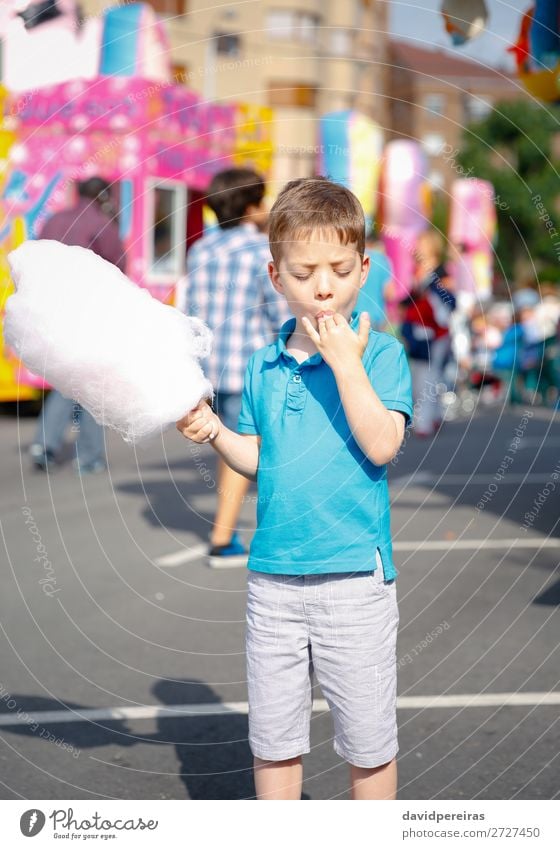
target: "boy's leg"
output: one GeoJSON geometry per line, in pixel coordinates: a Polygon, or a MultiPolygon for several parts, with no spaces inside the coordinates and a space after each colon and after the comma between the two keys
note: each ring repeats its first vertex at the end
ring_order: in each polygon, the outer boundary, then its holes
{"type": "Polygon", "coordinates": [[[257,798],[261,800],[300,800],[302,791],[303,769],[301,756],[287,760],[274,762],[261,760],[255,756],[254,761],[254,775],[257,798]]]}
{"type": "Polygon", "coordinates": [[[395,758],[388,763],[378,767],[367,769],[350,765],[350,774],[351,796],[352,800],[395,800],[397,792],[397,762],[395,758]]]}
{"type": "Polygon", "coordinates": [[[249,743],[254,759],[254,773],[257,797],[261,799],[300,799],[302,786],[302,755],[310,750],[309,741],[310,720],[312,707],[312,662],[307,624],[303,602],[304,578],[297,576],[270,575],[249,570],[248,576],[246,649],[249,714],[249,743]]]}
{"type": "Polygon", "coordinates": [[[352,799],[394,798],[396,791],[396,756],[398,749],[396,703],[396,642],[399,617],[395,581],[385,582],[381,554],[377,550],[375,572],[336,574],[318,577],[315,605],[309,607],[313,662],[318,682],[333,714],[335,734],[334,749],[351,766],[352,799]]]}
{"type": "Polygon", "coordinates": [[[212,546],[226,545],[231,541],[232,535],[236,529],[244,498],[250,486],[250,481],[227,466],[227,464],[219,457],[218,462],[217,484],[218,494],[218,505],[210,540],[212,546]]]}

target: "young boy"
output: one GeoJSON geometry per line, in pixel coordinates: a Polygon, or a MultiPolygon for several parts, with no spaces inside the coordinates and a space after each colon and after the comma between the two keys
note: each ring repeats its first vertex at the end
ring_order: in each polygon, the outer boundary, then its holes
{"type": "Polygon", "coordinates": [[[234,470],[259,483],[257,529],[251,547],[248,566],[247,659],[249,702],[249,741],[254,757],[256,791],[259,799],[300,799],[302,786],[302,754],[308,752],[313,670],[334,716],[335,751],[349,763],[353,799],[393,799],[396,795],[396,636],[398,619],[385,464],[398,452],[412,409],[410,374],[402,346],[391,336],[371,331],[367,314],[351,314],[370,267],[364,252],[364,215],[354,194],[322,177],[288,182],[270,212],[271,277],[274,288],[285,297],[294,318],[284,324],[277,341],[253,355],[247,369],[237,434],[226,428],[204,401],[176,425],[184,436],[196,442],[210,442],[218,453],[234,470]]]}

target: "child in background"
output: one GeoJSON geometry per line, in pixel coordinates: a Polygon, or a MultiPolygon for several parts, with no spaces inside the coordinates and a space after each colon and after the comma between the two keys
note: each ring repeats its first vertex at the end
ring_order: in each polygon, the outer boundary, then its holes
{"type": "Polygon", "coordinates": [[[386,308],[387,300],[394,298],[394,285],[392,279],[393,272],[391,263],[384,250],[383,245],[377,237],[373,229],[367,234],[365,251],[370,260],[370,266],[368,276],[364,285],[359,291],[356,309],[358,313],[365,311],[369,314],[371,325],[374,330],[384,330],[388,323],[386,308]]]}
{"type": "Polygon", "coordinates": [[[443,417],[438,386],[443,382],[443,369],[450,351],[449,327],[451,314],[455,307],[455,297],[451,290],[451,282],[442,261],[444,242],[439,232],[433,229],[419,235],[415,255],[416,265],[410,294],[401,304],[403,311],[401,333],[411,364],[415,410],[415,436],[430,437],[438,430],[443,417]]]}

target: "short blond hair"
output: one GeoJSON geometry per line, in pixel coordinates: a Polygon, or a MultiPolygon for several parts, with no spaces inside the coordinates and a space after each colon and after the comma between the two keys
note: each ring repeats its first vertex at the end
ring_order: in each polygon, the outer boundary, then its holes
{"type": "Polygon", "coordinates": [[[281,258],[282,248],[285,243],[310,239],[312,234],[321,231],[326,234],[330,231],[336,232],[341,244],[356,244],[357,251],[363,259],[365,244],[365,217],[360,203],[354,194],[346,188],[323,177],[297,179],[288,183],[279,194],[271,210],[269,220],[269,233],[270,249],[275,263],[278,264],[281,258]]]}

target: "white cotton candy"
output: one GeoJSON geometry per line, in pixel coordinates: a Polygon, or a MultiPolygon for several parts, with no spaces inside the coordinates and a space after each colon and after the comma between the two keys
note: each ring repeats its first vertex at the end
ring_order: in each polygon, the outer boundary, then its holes
{"type": "Polygon", "coordinates": [[[126,441],[136,442],[181,418],[203,398],[211,396],[213,388],[204,376],[198,361],[210,353],[212,334],[202,321],[186,316],[173,307],[162,304],[132,282],[116,267],[85,248],[65,246],[56,240],[27,241],[7,256],[17,292],[8,299],[4,327],[5,339],[29,369],[67,396],[83,405],[99,423],[117,430],[126,441]]]}

